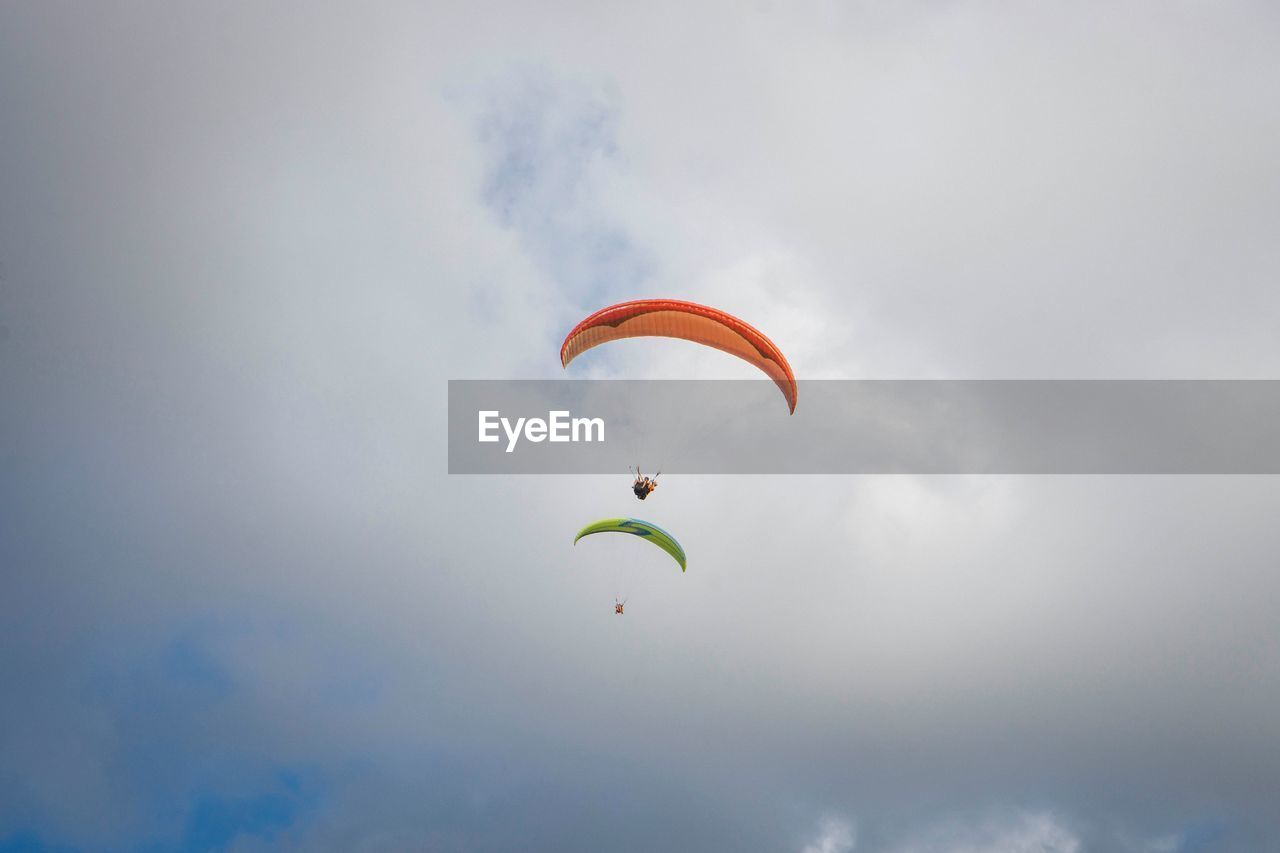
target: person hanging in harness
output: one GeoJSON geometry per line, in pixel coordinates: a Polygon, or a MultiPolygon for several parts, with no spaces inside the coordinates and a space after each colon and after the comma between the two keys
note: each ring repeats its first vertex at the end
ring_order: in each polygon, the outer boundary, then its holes
{"type": "Polygon", "coordinates": [[[624,613],[625,600],[620,602],[615,598],[615,615],[623,615],[624,613]]]}
{"type": "Polygon", "coordinates": [[[632,488],[636,497],[641,500],[645,500],[658,486],[657,479],[661,472],[657,472],[652,478],[644,475],[637,469],[632,469],[636,475],[632,488]]]}

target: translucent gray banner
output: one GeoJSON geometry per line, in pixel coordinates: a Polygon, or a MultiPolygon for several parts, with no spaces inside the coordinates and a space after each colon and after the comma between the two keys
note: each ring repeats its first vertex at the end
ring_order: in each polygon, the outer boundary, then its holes
{"type": "Polygon", "coordinates": [[[624,472],[629,464],[676,474],[1280,474],[1280,381],[809,381],[800,383],[799,405],[793,416],[773,383],[749,381],[482,381],[449,381],[449,472],[455,474],[599,474],[624,472]]]}

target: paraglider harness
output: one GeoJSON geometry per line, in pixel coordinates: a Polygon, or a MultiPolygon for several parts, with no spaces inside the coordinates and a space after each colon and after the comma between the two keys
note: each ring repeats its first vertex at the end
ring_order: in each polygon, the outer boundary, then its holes
{"type": "Polygon", "coordinates": [[[626,599],[620,602],[615,598],[615,615],[624,615],[624,607],[626,603],[626,599]]]}
{"type": "Polygon", "coordinates": [[[661,472],[657,472],[653,478],[644,475],[637,468],[632,469],[636,476],[632,488],[635,495],[638,499],[643,500],[658,487],[657,478],[661,472]]]}

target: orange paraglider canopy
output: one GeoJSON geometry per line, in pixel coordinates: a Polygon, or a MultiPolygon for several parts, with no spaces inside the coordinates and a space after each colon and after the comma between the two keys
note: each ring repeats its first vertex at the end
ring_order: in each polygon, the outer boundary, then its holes
{"type": "Polygon", "coordinates": [[[677,338],[703,344],[736,356],[758,367],[772,379],[786,398],[790,411],[794,413],[798,395],[796,379],[786,358],[767,336],[744,321],[717,309],[690,302],[666,299],[645,299],[619,303],[595,312],[575,326],[565,339],[561,349],[561,362],[565,367],[580,354],[603,343],[626,338],[652,336],[677,338]]]}

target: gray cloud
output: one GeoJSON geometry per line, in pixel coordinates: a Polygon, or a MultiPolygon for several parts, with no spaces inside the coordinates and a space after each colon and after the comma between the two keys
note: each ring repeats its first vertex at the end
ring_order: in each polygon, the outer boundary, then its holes
{"type": "MultiPolygon", "coordinates": [[[[1277,255],[1276,20],[1267,6],[1242,4],[1009,9],[985,4],[773,8],[433,6],[6,7],[0,14],[0,324],[0,677],[0,841],[23,835],[97,850],[192,842],[203,802],[255,803],[287,791],[287,825],[241,819],[224,845],[236,849],[805,849],[828,814],[857,818],[857,850],[995,850],[1030,838],[1048,849],[1126,850],[1172,838],[1183,849],[1260,850],[1280,838],[1270,793],[1280,787],[1274,512],[1280,487],[1270,478],[671,478],[643,511],[682,538],[691,562],[684,577],[615,542],[573,549],[572,532],[592,517],[636,512],[622,477],[454,478],[446,476],[446,379],[560,376],[555,354],[568,320],[629,288],[721,304],[769,331],[804,378],[1274,377],[1277,255]],[[507,168],[521,150],[539,180],[519,184],[507,168]],[[574,242],[585,234],[622,249],[617,257],[574,242]],[[617,592],[632,595],[625,620],[610,613],[617,592]]],[[[635,344],[592,368],[601,377],[749,376],[721,354],[635,344]]]]}

